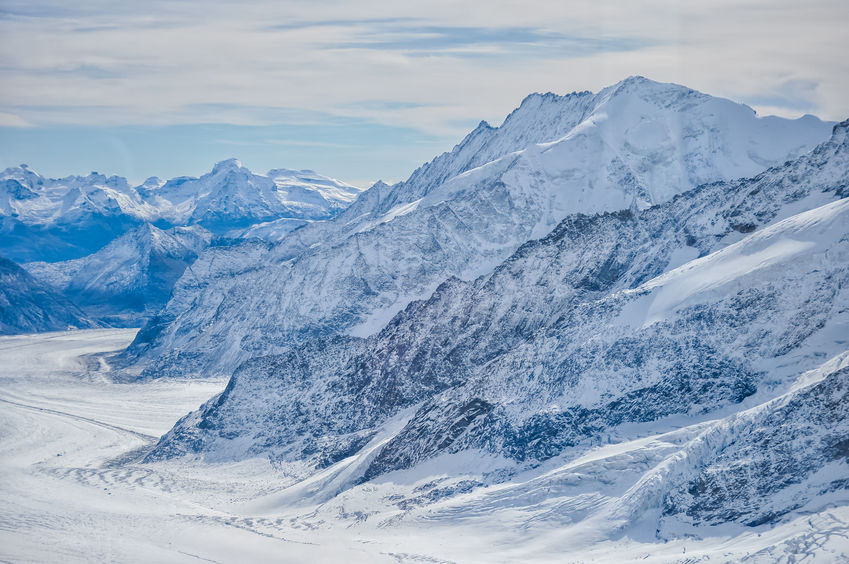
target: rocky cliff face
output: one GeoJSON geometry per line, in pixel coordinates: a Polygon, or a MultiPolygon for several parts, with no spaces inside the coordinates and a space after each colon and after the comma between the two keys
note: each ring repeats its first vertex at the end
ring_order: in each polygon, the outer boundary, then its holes
{"type": "MultiPolygon", "coordinates": [[[[195,453],[214,459],[235,459],[258,455],[303,465],[310,473],[368,449],[370,454],[350,484],[413,466],[442,455],[481,451],[507,459],[510,473],[597,443],[601,437],[627,439],[635,426],[662,421],[695,421],[754,406],[780,394],[801,374],[844,352],[849,324],[849,275],[848,122],[835,127],[832,138],[809,154],[749,179],[705,185],[649,209],[566,217],[547,237],[526,243],[490,273],[468,282],[455,278],[442,283],[429,299],[411,303],[378,333],[366,339],[342,336],[312,341],[285,354],[255,359],[240,366],[224,393],[178,423],[149,456],[149,460],[195,453]],[[398,427],[384,437],[391,420],[398,427]]],[[[705,462],[685,486],[669,480],[663,483],[683,491],[668,498],[667,513],[688,515],[694,505],[699,519],[761,519],[770,512],[727,514],[732,500],[699,501],[714,475],[724,471],[720,458],[714,471],[705,462]]],[[[758,469],[785,468],[791,477],[798,464],[791,459],[758,469]]],[[[821,443],[822,451],[841,448],[830,433],[821,443]]],[[[745,440],[754,445],[773,440],[756,432],[745,440]]]]}

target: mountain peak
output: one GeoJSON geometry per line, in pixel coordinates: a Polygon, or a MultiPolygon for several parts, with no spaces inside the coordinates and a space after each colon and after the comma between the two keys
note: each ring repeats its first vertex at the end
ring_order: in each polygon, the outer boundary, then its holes
{"type": "Polygon", "coordinates": [[[479,130],[492,129],[492,127],[486,120],[482,120],[475,129],[475,131],[479,130]]]}
{"type": "Polygon", "coordinates": [[[141,235],[154,235],[162,232],[162,230],[158,228],[150,222],[145,222],[136,228],[136,232],[141,235]]]}
{"type": "Polygon", "coordinates": [[[641,75],[631,75],[620,81],[619,85],[637,85],[656,84],[660,84],[659,82],[649,79],[641,75]]]}
{"type": "Polygon", "coordinates": [[[215,164],[211,172],[214,174],[224,171],[236,170],[244,168],[242,164],[238,159],[234,158],[228,158],[230,159],[223,160],[215,164]]]}
{"type": "Polygon", "coordinates": [[[40,176],[37,172],[33,171],[27,164],[23,164],[6,168],[2,173],[6,176],[10,176],[16,174],[22,174],[27,175],[40,176]]]}
{"type": "Polygon", "coordinates": [[[599,92],[599,97],[603,100],[609,100],[617,97],[634,95],[648,100],[653,98],[662,99],[667,103],[681,96],[693,96],[698,98],[707,99],[712,97],[698,91],[679,84],[655,81],[638,75],[628,77],[613,85],[606,88],[599,92]]]}

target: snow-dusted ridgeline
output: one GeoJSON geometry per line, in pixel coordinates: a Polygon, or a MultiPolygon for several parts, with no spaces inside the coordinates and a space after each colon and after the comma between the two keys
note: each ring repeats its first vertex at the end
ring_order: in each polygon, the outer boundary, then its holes
{"type": "Polygon", "coordinates": [[[757,117],[750,108],[679,86],[633,77],[597,93],[529,96],[497,129],[483,123],[449,153],[441,155],[395,186],[376,184],[333,220],[300,228],[264,253],[249,243],[244,254],[234,249],[210,248],[180,280],[167,307],[140,332],[126,359],[144,365],[149,376],[213,373],[229,374],[239,363],[254,356],[284,351],[317,337],[323,338],[342,333],[363,337],[375,333],[412,300],[428,297],[441,282],[453,275],[468,280],[491,270],[529,239],[543,236],[570,213],[638,209],[665,201],[700,184],[754,174],[806,152],[827,138],[831,125],[810,116],[796,120],[757,117]]]}
{"type": "MultiPolygon", "coordinates": [[[[646,211],[569,216],[547,238],[527,243],[492,273],[469,283],[455,278],[441,285],[430,299],[411,304],[376,335],[366,340],[347,337],[316,341],[283,356],[258,359],[239,368],[225,393],[164,438],[160,452],[220,449],[236,457],[269,452],[285,459],[309,459],[319,466],[365,444],[382,423],[404,409],[426,401],[420,412],[424,422],[439,421],[448,435],[412,427],[410,432],[434,442],[429,448],[408,437],[397,440],[397,447],[409,453],[378,457],[374,472],[405,466],[446,449],[475,446],[474,440],[512,458],[542,460],[620,420],[650,420],[676,413],[717,409],[726,401],[739,402],[761,386],[767,360],[793,351],[832,316],[840,313],[840,284],[829,282],[845,275],[846,265],[840,261],[841,224],[827,224],[826,232],[837,238],[819,252],[837,259],[809,273],[807,260],[822,260],[809,244],[779,246],[774,258],[780,265],[760,292],[758,278],[747,278],[746,296],[722,286],[724,269],[735,264],[728,280],[748,273],[745,261],[730,252],[749,254],[765,232],[758,228],[778,221],[779,239],[788,237],[790,217],[807,208],[845,204],[849,149],[843,123],[829,141],[807,155],[752,179],[706,185],[646,211]],[[483,436],[465,443],[459,437],[474,430],[451,426],[473,411],[483,436]],[[796,291],[805,276],[813,276],[818,293],[796,291]],[[690,294],[711,298],[704,306],[687,309],[690,294]],[[586,419],[584,433],[556,418],[586,419]],[[681,278],[675,285],[664,282],[663,273],[671,271],[681,278]],[[704,386],[701,394],[690,396],[691,386],[704,386]],[[706,323],[732,325],[707,331],[706,323]],[[799,264],[798,278],[788,266],[799,264]],[[235,439],[230,447],[221,435],[235,439]],[[628,394],[648,394],[640,400],[628,394]]],[[[785,361],[787,373],[809,368],[808,360],[785,361]]]]}
{"type": "MultiPolygon", "coordinates": [[[[162,229],[177,226],[201,226],[219,235],[237,237],[256,224],[285,219],[291,229],[307,222],[332,217],[350,204],[360,192],[358,188],[308,170],[273,169],[265,175],[252,173],[234,158],[217,164],[211,172],[198,178],[180,177],[165,181],[152,177],[139,186],[132,187],[124,178],[93,173],[87,176],[70,176],[59,179],[45,178],[24,165],[8,168],[0,174],[0,252],[21,262],[72,260],[91,254],[126,232],[144,223],[153,223],[162,229]]],[[[275,230],[256,230],[250,236],[280,238],[287,230],[279,228],[275,230]]]]}

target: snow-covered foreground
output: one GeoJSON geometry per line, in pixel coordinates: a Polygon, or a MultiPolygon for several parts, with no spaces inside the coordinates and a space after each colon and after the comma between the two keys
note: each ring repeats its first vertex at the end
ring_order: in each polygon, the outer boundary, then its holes
{"type": "Polygon", "coordinates": [[[128,384],[112,382],[108,377],[108,353],[125,347],[135,330],[95,330],[0,338],[0,560],[16,562],[138,561],[149,562],[273,562],[342,561],[351,562],[644,561],[835,561],[849,554],[849,506],[826,509],[777,526],[706,528],[664,543],[638,525],[619,530],[614,516],[626,491],[712,422],[598,448],[565,464],[562,459],[493,487],[466,488],[480,477],[462,472],[464,467],[485,468],[486,460],[449,457],[354,487],[342,488],[368,455],[368,448],[302,483],[294,483],[289,468],[273,467],[263,459],[224,464],[202,459],[139,465],[136,454],[151,444],[181,416],[222,389],[225,382],[161,380],[128,384]],[[437,491],[454,491],[440,501],[437,491]]]}

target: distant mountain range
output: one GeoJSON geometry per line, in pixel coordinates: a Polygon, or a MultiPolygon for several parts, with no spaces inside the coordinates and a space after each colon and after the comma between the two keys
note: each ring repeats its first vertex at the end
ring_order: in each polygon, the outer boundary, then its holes
{"type": "Polygon", "coordinates": [[[300,171],[276,169],[265,175],[254,174],[234,158],[217,164],[211,172],[198,178],[178,177],[165,182],[154,177],[133,188],[124,178],[93,173],[85,177],[71,176],[60,179],[47,179],[23,165],[6,169],[0,176],[0,253],[17,262],[45,261],[50,262],[80,258],[100,249],[117,237],[144,223],[151,223],[162,229],[178,226],[201,226],[220,236],[238,237],[248,228],[260,223],[284,219],[292,221],[291,228],[315,220],[327,219],[348,206],[360,192],[358,188],[307,170],[300,171]]]}
{"type": "Polygon", "coordinates": [[[165,182],[153,177],[133,188],[123,178],[93,173],[86,177],[44,178],[24,165],[6,169],[0,176],[0,254],[23,264],[30,274],[86,311],[88,315],[106,325],[137,326],[164,306],[177,279],[207,246],[214,242],[242,238],[279,239],[298,227],[335,216],[352,202],[360,192],[358,188],[307,170],[274,169],[265,175],[254,174],[232,158],[217,164],[211,172],[198,178],[180,177],[165,182]]]}

